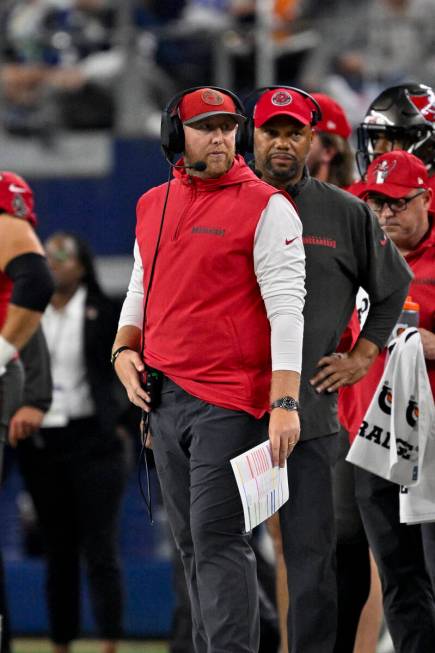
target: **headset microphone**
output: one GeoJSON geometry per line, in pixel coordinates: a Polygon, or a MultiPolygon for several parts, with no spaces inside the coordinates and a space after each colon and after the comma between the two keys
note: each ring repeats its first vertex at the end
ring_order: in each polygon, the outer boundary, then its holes
{"type": "Polygon", "coordinates": [[[207,166],[207,164],[203,161],[199,161],[191,165],[184,164],[178,165],[173,164],[172,162],[167,159],[169,164],[172,168],[181,169],[179,168],[190,169],[194,169],[195,171],[202,172],[206,170],[207,166]]]}

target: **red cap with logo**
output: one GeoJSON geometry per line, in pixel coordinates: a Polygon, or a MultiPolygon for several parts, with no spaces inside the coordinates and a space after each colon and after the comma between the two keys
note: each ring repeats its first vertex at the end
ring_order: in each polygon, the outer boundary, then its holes
{"type": "Polygon", "coordinates": [[[293,118],[305,125],[311,124],[313,117],[313,108],[309,100],[299,93],[283,88],[270,90],[262,94],[255,106],[253,116],[255,128],[260,127],[272,118],[279,115],[285,115],[293,118]]]}
{"type": "Polygon", "coordinates": [[[361,190],[358,196],[363,197],[370,192],[375,192],[388,197],[397,198],[404,197],[413,189],[429,189],[429,177],[425,166],[419,158],[403,150],[394,150],[378,157],[371,163],[367,171],[367,181],[365,186],[361,190]]]}
{"type": "Polygon", "coordinates": [[[322,112],[322,119],[316,124],[315,128],[317,132],[325,132],[337,135],[347,140],[350,137],[352,130],[351,126],[343,109],[333,98],[321,93],[313,93],[312,96],[319,104],[322,112]]]}
{"type": "Polygon", "coordinates": [[[34,210],[34,198],[33,193],[30,187],[24,179],[15,173],[7,171],[0,171],[0,211],[16,217],[25,219],[35,226],[37,219],[34,210]]]}
{"type": "Polygon", "coordinates": [[[178,107],[179,116],[183,124],[189,125],[196,122],[214,115],[229,115],[239,123],[245,122],[245,117],[241,114],[237,112],[236,105],[231,97],[220,91],[208,88],[200,88],[183,96],[178,107]]]}

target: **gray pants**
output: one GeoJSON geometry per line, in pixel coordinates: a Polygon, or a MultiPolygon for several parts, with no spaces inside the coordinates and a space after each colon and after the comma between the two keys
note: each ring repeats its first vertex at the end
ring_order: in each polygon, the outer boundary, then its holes
{"type": "Polygon", "coordinates": [[[159,408],[151,414],[150,426],[153,437],[153,450],[169,522],[184,566],[192,608],[193,638],[196,653],[257,653],[259,644],[258,597],[255,556],[244,531],[243,510],[230,463],[231,458],[268,438],[268,416],[258,421],[244,412],[224,409],[211,405],[188,394],[165,377],[163,384],[162,402],[159,408]]]}
{"type": "Polygon", "coordinates": [[[9,420],[21,404],[24,381],[24,371],[21,362],[18,360],[10,362],[7,366],[6,371],[0,378],[0,481],[1,481],[3,465],[3,449],[7,440],[8,426],[9,420]]]}

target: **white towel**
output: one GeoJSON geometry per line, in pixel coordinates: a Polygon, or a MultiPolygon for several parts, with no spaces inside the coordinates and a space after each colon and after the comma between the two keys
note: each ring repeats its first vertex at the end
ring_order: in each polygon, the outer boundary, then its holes
{"type": "Polygon", "coordinates": [[[434,420],[434,403],[428,378],[419,331],[414,328],[407,328],[389,347],[389,354],[381,380],[348,455],[346,460],[399,485],[416,486],[427,464],[423,467],[427,443],[434,420]]]}
{"type": "Polygon", "coordinates": [[[432,418],[432,427],[427,441],[425,453],[422,461],[420,473],[420,479],[417,485],[410,487],[401,486],[400,495],[400,520],[402,523],[413,524],[429,522],[435,521],[435,415],[432,418]]]}

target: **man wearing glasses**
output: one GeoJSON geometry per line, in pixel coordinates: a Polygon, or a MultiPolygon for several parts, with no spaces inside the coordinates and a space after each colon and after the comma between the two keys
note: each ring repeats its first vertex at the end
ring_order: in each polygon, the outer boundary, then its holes
{"type": "MultiPolygon", "coordinates": [[[[408,210],[408,204],[416,198],[424,194],[428,195],[428,189],[424,188],[418,191],[414,194],[408,197],[399,197],[399,198],[383,196],[376,193],[367,193],[366,202],[370,207],[379,217],[384,213],[384,209],[388,208],[393,215],[408,210]]],[[[384,221],[385,226],[387,226],[385,219],[384,221]]]]}
{"type": "MultiPolygon", "coordinates": [[[[369,542],[377,562],[381,576],[386,620],[397,653],[421,653],[435,650],[435,607],[432,587],[425,562],[433,555],[433,524],[407,526],[399,522],[399,495],[397,485],[359,468],[355,468],[356,496],[369,542]]],[[[433,214],[430,209],[432,193],[426,168],[419,158],[404,151],[395,150],[384,154],[371,163],[367,172],[367,183],[360,194],[374,212],[384,233],[385,243],[390,237],[415,274],[409,292],[413,301],[419,304],[419,328],[432,391],[435,392],[435,234],[433,214]]],[[[354,425],[360,424],[383,373],[386,352],[380,354],[366,376],[354,386],[357,414],[354,425]]]]}

